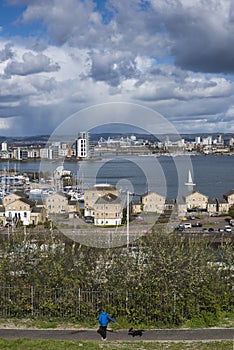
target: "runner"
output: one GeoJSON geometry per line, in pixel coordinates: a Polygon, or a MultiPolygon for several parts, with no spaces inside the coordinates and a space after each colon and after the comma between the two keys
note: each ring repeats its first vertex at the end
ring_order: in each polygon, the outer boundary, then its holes
{"type": "Polygon", "coordinates": [[[104,341],[108,338],[106,336],[107,328],[109,321],[110,321],[117,324],[118,326],[118,324],[111,316],[107,314],[105,310],[102,310],[98,318],[98,319],[100,326],[98,330],[97,331],[101,336],[104,341]]]}

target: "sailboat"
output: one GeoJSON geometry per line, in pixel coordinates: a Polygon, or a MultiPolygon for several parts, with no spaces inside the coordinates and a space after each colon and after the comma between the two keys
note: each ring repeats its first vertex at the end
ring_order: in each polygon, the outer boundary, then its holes
{"type": "Polygon", "coordinates": [[[189,169],[188,176],[188,181],[184,184],[187,186],[194,186],[197,184],[193,183],[191,172],[189,169]]]}

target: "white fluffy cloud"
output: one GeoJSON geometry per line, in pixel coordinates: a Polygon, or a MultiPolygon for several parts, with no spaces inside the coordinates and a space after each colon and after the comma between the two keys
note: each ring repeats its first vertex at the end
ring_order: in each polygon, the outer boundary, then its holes
{"type": "Polygon", "coordinates": [[[23,55],[22,60],[21,62],[14,60],[8,63],[5,69],[5,73],[7,76],[16,75],[27,76],[25,75],[35,74],[43,72],[51,72],[56,71],[60,69],[59,65],[56,63],[52,63],[49,57],[45,56],[45,55],[40,53],[38,54],[34,54],[31,52],[25,52],[23,55]]]}

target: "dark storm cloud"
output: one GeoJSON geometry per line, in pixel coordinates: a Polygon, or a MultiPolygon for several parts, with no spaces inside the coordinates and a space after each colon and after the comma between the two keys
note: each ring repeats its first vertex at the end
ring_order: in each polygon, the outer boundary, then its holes
{"type": "Polygon", "coordinates": [[[24,76],[37,73],[58,71],[60,68],[58,64],[56,63],[52,63],[49,57],[48,57],[43,54],[39,54],[35,55],[30,52],[28,52],[23,55],[23,61],[21,62],[16,61],[12,61],[8,63],[6,68],[5,69],[5,74],[8,76],[15,75],[19,75],[24,76]]]}
{"type": "Polygon", "coordinates": [[[171,42],[171,46],[170,50],[176,64],[182,68],[197,72],[220,73],[230,73],[234,72],[234,24],[230,10],[231,8],[231,1],[225,2],[210,0],[205,3],[195,2],[189,7],[180,5],[178,0],[178,7],[171,9],[168,14],[164,17],[166,28],[171,42]]]}

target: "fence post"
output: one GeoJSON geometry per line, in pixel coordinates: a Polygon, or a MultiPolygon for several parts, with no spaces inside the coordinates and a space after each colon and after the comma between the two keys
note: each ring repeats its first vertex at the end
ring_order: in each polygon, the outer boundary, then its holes
{"type": "Polygon", "coordinates": [[[31,301],[31,314],[33,317],[34,313],[34,288],[32,284],[30,287],[31,301]]]}
{"type": "Polygon", "coordinates": [[[176,311],[176,292],[174,292],[173,295],[173,312],[175,315],[176,311]]]}
{"type": "Polygon", "coordinates": [[[79,316],[81,312],[80,306],[81,298],[81,290],[79,286],[78,293],[78,300],[79,306],[78,304],[79,316]]]}
{"type": "Polygon", "coordinates": [[[128,292],[126,289],[125,303],[125,308],[127,312],[128,309],[128,292]]]}
{"type": "Polygon", "coordinates": [[[176,315],[176,298],[177,296],[175,291],[173,294],[173,321],[175,325],[176,315]]]}

